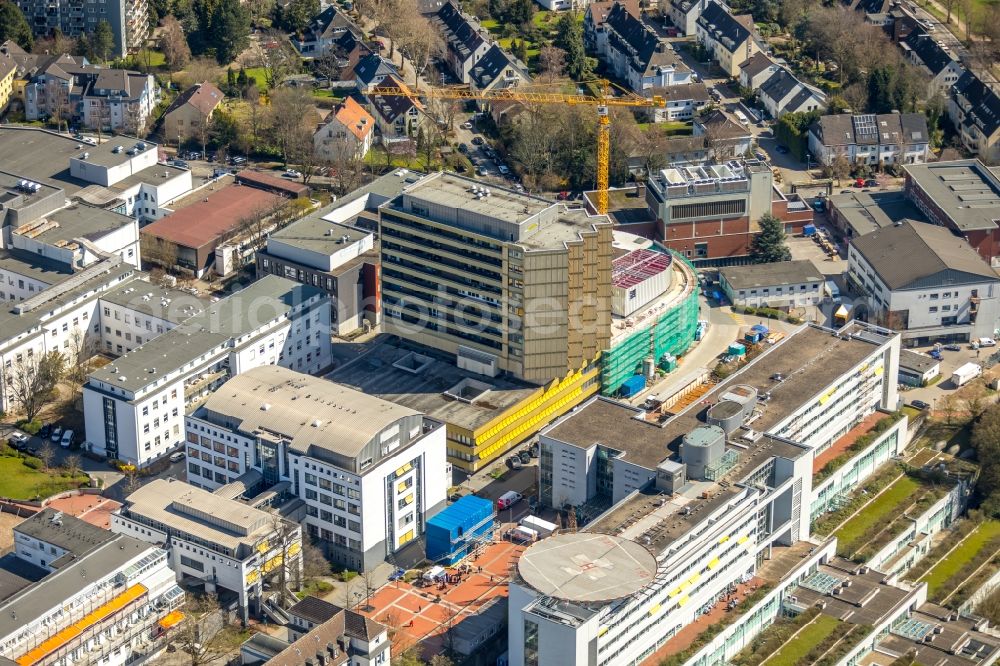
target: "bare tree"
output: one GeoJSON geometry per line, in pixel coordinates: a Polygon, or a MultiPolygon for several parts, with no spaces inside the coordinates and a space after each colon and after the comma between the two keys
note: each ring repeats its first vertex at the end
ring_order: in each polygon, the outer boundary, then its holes
{"type": "Polygon", "coordinates": [[[56,393],[56,387],[65,373],[66,359],[58,352],[51,352],[46,354],[18,355],[16,359],[3,373],[4,390],[9,400],[21,410],[28,421],[33,421],[44,406],[54,400],[56,393]]]}
{"type": "Polygon", "coordinates": [[[76,454],[72,454],[65,457],[63,463],[63,467],[70,476],[76,476],[81,472],[82,466],[82,460],[80,456],[76,454]]]}
{"type": "Polygon", "coordinates": [[[303,578],[307,580],[313,580],[327,578],[332,575],[332,569],[329,561],[324,554],[322,549],[309,537],[304,537],[302,543],[303,578]]]}
{"type": "Polygon", "coordinates": [[[365,172],[365,163],[363,158],[359,157],[353,147],[345,141],[335,145],[331,155],[330,166],[330,175],[337,194],[342,196],[352,191],[361,185],[365,172]]]}
{"type": "Polygon", "coordinates": [[[161,28],[159,34],[159,46],[164,55],[166,66],[171,71],[176,71],[186,66],[192,57],[183,28],[178,20],[172,15],[168,15],[161,22],[161,28]]]}
{"type": "Polygon", "coordinates": [[[201,666],[225,658],[238,648],[243,639],[237,628],[229,625],[225,622],[216,602],[207,595],[190,596],[184,608],[186,618],[174,631],[174,641],[180,650],[188,655],[190,666],[201,666]]]}
{"type": "Polygon", "coordinates": [[[86,328],[77,327],[70,333],[70,341],[67,377],[75,384],[82,385],[87,379],[88,362],[97,352],[97,344],[94,338],[88,338],[86,328]]]}
{"type": "Polygon", "coordinates": [[[276,89],[271,95],[270,116],[270,129],[274,142],[279,148],[286,164],[296,163],[303,164],[314,152],[312,139],[318,117],[312,98],[307,91],[297,88],[283,88],[276,89]]]}
{"type": "Polygon", "coordinates": [[[549,45],[541,48],[539,52],[539,63],[541,71],[541,79],[550,84],[564,76],[566,64],[566,52],[558,47],[549,45]]]}
{"type": "Polygon", "coordinates": [[[842,179],[849,177],[851,170],[851,164],[844,154],[837,154],[825,168],[830,178],[836,178],[839,187],[842,179]]]}
{"type": "Polygon", "coordinates": [[[37,456],[42,461],[45,472],[51,469],[53,461],[54,461],[56,452],[51,442],[45,441],[39,450],[37,456]]]}
{"type": "Polygon", "coordinates": [[[257,207],[239,220],[236,228],[233,233],[233,237],[244,239],[244,243],[255,250],[262,246],[268,234],[275,226],[275,215],[282,205],[271,207],[257,207]]]}
{"type": "Polygon", "coordinates": [[[709,155],[718,161],[723,161],[730,158],[734,155],[735,148],[731,140],[725,137],[723,130],[723,123],[706,123],[704,126],[704,133],[705,147],[708,149],[709,155]]]}
{"type": "Polygon", "coordinates": [[[137,467],[133,465],[124,465],[122,469],[123,475],[123,493],[126,497],[137,491],[142,485],[142,480],[137,467]]]}
{"type": "Polygon", "coordinates": [[[221,73],[221,69],[214,59],[200,57],[190,61],[184,71],[178,73],[178,78],[184,88],[187,88],[195,84],[207,81],[217,81],[220,77],[221,73]]]}
{"type": "Polygon", "coordinates": [[[176,266],[178,258],[177,247],[175,244],[143,233],[140,240],[141,255],[147,264],[154,264],[169,270],[176,266]]]}
{"type": "Polygon", "coordinates": [[[420,77],[434,58],[444,53],[445,45],[440,33],[418,10],[416,2],[404,2],[400,6],[403,15],[396,18],[392,24],[400,26],[399,35],[393,40],[398,42],[400,50],[410,61],[414,71],[414,86],[418,86],[420,77]]]}
{"type": "Polygon", "coordinates": [[[315,57],[312,63],[313,70],[317,75],[328,78],[331,82],[340,79],[342,71],[342,66],[343,60],[335,47],[328,47],[322,53],[315,57]]]}
{"type": "Polygon", "coordinates": [[[255,43],[253,50],[253,58],[256,63],[263,71],[266,88],[271,89],[276,87],[290,74],[294,73],[298,68],[301,61],[284,33],[274,30],[270,30],[261,35],[255,43]]]}
{"type": "Polygon", "coordinates": [[[371,597],[378,588],[378,587],[375,583],[375,572],[374,567],[366,567],[359,574],[364,586],[365,602],[362,610],[371,610],[370,601],[371,597]]]}

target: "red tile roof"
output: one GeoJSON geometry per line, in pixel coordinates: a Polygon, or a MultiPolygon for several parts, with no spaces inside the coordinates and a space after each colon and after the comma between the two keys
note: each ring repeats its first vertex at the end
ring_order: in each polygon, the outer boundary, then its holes
{"type": "Polygon", "coordinates": [[[241,221],[257,210],[272,210],[286,199],[280,195],[264,190],[237,184],[232,184],[207,195],[203,200],[181,209],[144,227],[140,233],[166,240],[185,247],[198,248],[212,243],[238,227],[241,221]]]}
{"type": "Polygon", "coordinates": [[[264,173],[248,170],[242,170],[236,176],[237,182],[251,185],[297,197],[307,195],[311,189],[307,186],[290,179],[272,176],[264,173]]]}

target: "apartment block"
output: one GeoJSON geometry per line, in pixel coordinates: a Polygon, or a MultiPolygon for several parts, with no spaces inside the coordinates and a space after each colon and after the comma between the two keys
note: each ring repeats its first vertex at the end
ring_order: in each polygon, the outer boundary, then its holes
{"type": "Polygon", "coordinates": [[[213,490],[233,478],[259,477],[265,489],[281,483],[289,494],[305,502],[304,528],[311,537],[325,543],[335,562],[353,570],[367,570],[392,557],[395,562],[416,562],[423,558],[423,547],[411,547],[421,541],[427,518],[444,507],[450,480],[445,459],[445,433],[443,425],[414,410],[323,380],[273,365],[248,370],[225,383],[186,419],[189,482],[213,490]]]}
{"type": "Polygon", "coordinates": [[[324,291],[276,276],[266,276],[245,289],[196,312],[190,312],[181,324],[150,340],[90,375],[83,391],[87,438],[93,452],[143,467],[183,446],[184,413],[215,391],[228,378],[255,367],[276,364],[312,374],[330,366],[329,303],[324,291]]]}
{"type": "Polygon", "coordinates": [[[76,38],[83,34],[92,35],[101,21],[109,23],[115,42],[111,57],[120,57],[137,52],[144,46],[149,33],[148,0],[114,0],[110,2],[99,2],[95,0],[18,0],[17,4],[27,19],[36,36],[49,36],[57,29],[69,38],[76,38]]]}
{"type": "Polygon", "coordinates": [[[264,584],[286,584],[293,588],[301,587],[302,565],[302,532],[300,526],[281,517],[218,494],[214,494],[177,480],[155,479],[127,497],[122,507],[111,515],[111,530],[130,540],[164,545],[165,551],[159,550],[165,562],[169,559],[170,581],[204,583],[206,592],[215,593],[221,588],[236,593],[244,622],[248,618],[251,604],[263,604],[264,584]]]}

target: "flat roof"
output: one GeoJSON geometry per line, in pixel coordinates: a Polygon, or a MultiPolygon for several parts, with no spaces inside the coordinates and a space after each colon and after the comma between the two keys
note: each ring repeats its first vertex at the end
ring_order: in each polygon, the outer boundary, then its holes
{"type": "Polygon", "coordinates": [[[909,179],[937,204],[961,231],[997,228],[1000,217],[1000,179],[977,159],[961,160],[904,166],[909,179]]]}
{"type": "Polygon", "coordinates": [[[372,351],[356,362],[343,364],[326,377],[331,380],[371,395],[405,406],[439,421],[467,430],[474,431],[496,418],[502,413],[541,391],[541,387],[525,382],[498,377],[490,378],[460,369],[453,358],[439,351],[410,343],[395,344],[388,342],[378,342],[372,351]],[[468,379],[489,385],[489,391],[472,401],[460,400],[444,393],[468,379]],[[421,372],[410,372],[395,365],[414,352],[428,359],[428,363],[421,372]]]}
{"type": "Polygon", "coordinates": [[[43,216],[39,221],[43,223],[47,220],[54,223],[41,233],[30,237],[47,244],[53,244],[63,241],[69,242],[79,238],[95,241],[112,232],[136,223],[134,218],[109,210],[81,204],[74,204],[67,207],[58,209],[43,216]]]}
{"type": "Polygon", "coordinates": [[[138,312],[176,323],[180,323],[204,311],[212,305],[210,299],[196,296],[176,288],[166,287],[152,283],[145,276],[128,282],[101,294],[101,300],[125,307],[138,312]]]}
{"type": "Polygon", "coordinates": [[[869,568],[866,574],[853,573],[859,570],[858,564],[836,556],[828,564],[821,564],[813,575],[823,574],[841,581],[851,580],[851,587],[840,588],[840,593],[836,596],[807,587],[809,576],[795,589],[796,603],[804,607],[811,607],[821,600],[827,603],[822,613],[853,623],[864,625],[877,625],[901,606],[910,602],[912,591],[899,586],[882,584],[885,574],[869,568]]]}
{"type": "MultiPolygon", "coordinates": [[[[83,144],[82,148],[77,152],[76,157],[89,163],[107,167],[115,167],[126,163],[139,156],[158,149],[157,145],[146,140],[122,135],[108,137],[106,141],[98,145],[83,144]],[[84,153],[88,154],[86,159],[82,158],[84,153]],[[135,151],[130,156],[129,151],[135,151]]],[[[80,143],[73,140],[76,144],[80,143]]]]}
{"type": "Polygon", "coordinates": [[[8,271],[43,282],[51,286],[61,282],[73,275],[72,267],[68,264],[44,257],[35,253],[13,248],[0,249],[0,269],[8,271]]]}
{"type": "Polygon", "coordinates": [[[16,526],[14,531],[55,546],[69,552],[78,557],[111,540],[114,535],[110,532],[71,515],[50,508],[46,508],[16,526]]]}
{"type": "Polygon", "coordinates": [[[110,540],[70,564],[47,576],[37,583],[28,587],[5,601],[0,607],[0,636],[7,636],[36,620],[44,614],[50,612],[75,595],[85,586],[110,575],[132,560],[146,552],[158,549],[154,546],[122,534],[112,534],[110,540]]]}
{"type": "Polygon", "coordinates": [[[517,564],[518,575],[528,584],[543,595],[574,602],[605,602],[633,595],[651,583],[656,575],[657,565],[655,557],[639,543],[606,534],[580,532],[557,534],[538,541],[523,552],[517,564]]]}
{"type": "Polygon", "coordinates": [[[244,169],[236,174],[236,183],[255,185],[265,189],[274,189],[288,194],[294,196],[303,196],[309,192],[309,187],[304,184],[288,178],[278,177],[269,174],[248,169],[244,169]]]}
{"type": "Polygon", "coordinates": [[[89,182],[70,176],[69,159],[75,157],[94,147],[82,144],[68,136],[38,128],[4,125],[0,130],[0,156],[2,156],[4,170],[26,178],[64,189],[68,195],[74,194],[79,190],[90,185],[89,182]]]}
{"type": "Polygon", "coordinates": [[[178,203],[174,212],[142,228],[141,233],[169,241],[181,246],[196,249],[218,241],[223,236],[238,229],[242,220],[258,213],[270,214],[286,200],[283,196],[258,188],[231,183],[210,193],[199,191],[178,203]],[[199,201],[191,202],[196,197],[199,201]]]}
{"type": "Polygon", "coordinates": [[[271,514],[238,501],[225,498],[182,481],[171,479],[154,479],[126,497],[123,510],[167,526],[178,532],[191,535],[211,543],[216,543],[236,553],[240,546],[252,547],[262,537],[273,531],[271,514]]]}
{"type": "Polygon", "coordinates": [[[332,204],[324,209],[323,215],[330,216],[333,212],[363,197],[367,206],[371,207],[369,197],[373,197],[380,200],[379,204],[385,201],[396,197],[407,187],[417,182],[427,174],[406,169],[398,169],[375,179],[370,183],[358,188],[339,198],[332,204]]]}
{"type": "Polygon", "coordinates": [[[520,224],[554,205],[552,201],[499,186],[486,186],[480,181],[464,177],[448,172],[439,172],[427,176],[403,189],[404,195],[452,209],[459,209],[483,216],[520,224]],[[472,190],[473,186],[478,190],[490,191],[488,197],[478,197],[472,190]]]}
{"type": "Polygon", "coordinates": [[[848,193],[833,194],[829,199],[832,207],[850,228],[852,236],[860,236],[891,225],[899,220],[908,219],[926,221],[926,216],[916,207],[903,190],[898,190],[872,192],[852,191],[848,193]]]}
{"type": "Polygon", "coordinates": [[[292,450],[306,454],[316,447],[350,458],[358,456],[370,442],[391,425],[407,417],[420,416],[419,412],[389,401],[323,379],[275,365],[264,365],[244,372],[230,379],[210,395],[203,406],[206,411],[225,416],[227,421],[235,421],[242,432],[251,433],[265,430],[289,439],[292,450]]]}
{"type": "Polygon", "coordinates": [[[927,355],[903,348],[900,352],[899,363],[900,369],[906,369],[915,371],[922,374],[935,366],[940,365],[940,361],[934,359],[927,355]]]}
{"type": "Polygon", "coordinates": [[[774,286],[783,286],[814,282],[822,282],[826,280],[823,274],[811,260],[805,259],[763,264],[756,264],[749,266],[733,266],[720,268],[719,272],[734,289],[740,290],[774,286]]]}
{"type": "Polygon", "coordinates": [[[291,224],[269,235],[269,240],[274,239],[286,245],[322,254],[329,256],[344,249],[349,245],[356,243],[372,235],[372,233],[358,228],[325,220],[320,213],[314,213],[291,224]],[[342,240],[346,235],[347,241],[342,240]]]}
{"type": "Polygon", "coordinates": [[[158,380],[195,358],[229,342],[232,338],[249,333],[264,322],[281,316],[313,296],[324,296],[325,292],[317,288],[274,275],[266,275],[241,291],[213,303],[203,311],[191,317],[176,327],[152,339],[90,374],[90,378],[129,391],[136,391],[158,380]]]}

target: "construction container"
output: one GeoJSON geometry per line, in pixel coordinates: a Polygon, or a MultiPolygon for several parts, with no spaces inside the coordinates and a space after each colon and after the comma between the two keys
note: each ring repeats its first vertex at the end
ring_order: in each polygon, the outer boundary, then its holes
{"type": "Polygon", "coordinates": [[[621,386],[619,390],[621,397],[626,398],[633,397],[646,388],[646,377],[643,375],[633,375],[626,380],[621,386]]]}
{"type": "Polygon", "coordinates": [[[479,543],[491,540],[496,516],[493,504],[490,500],[468,494],[427,520],[426,533],[426,556],[431,562],[448,566],[452,565],[472,552],[479,543]]]}

